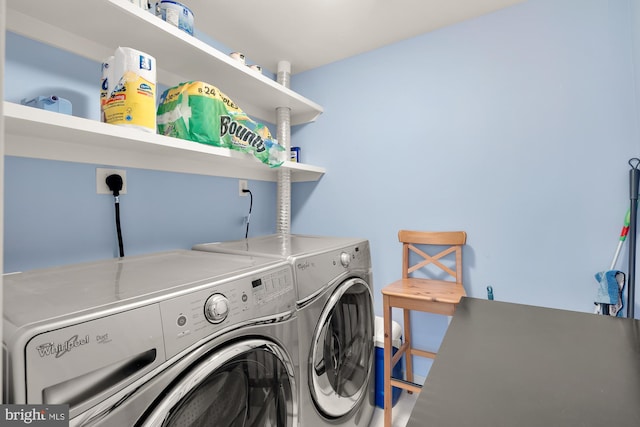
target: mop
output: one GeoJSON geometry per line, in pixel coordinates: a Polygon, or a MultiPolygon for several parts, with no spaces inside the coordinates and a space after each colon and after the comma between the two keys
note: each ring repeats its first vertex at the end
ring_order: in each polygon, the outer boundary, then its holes
{"type": "Polygon", "coordinates": [[[595,301],[596,307],[595,313],[600,314],[621,317],[623,305],[623,292],[625,281],[625,274],[619,270],[615,270],[618,258],[629,231],[630,221],[630,208],[626,214],[624,224],[620,234],[618,245],[616,250],[609,270],[596,273],[595,277],[599,285],[595,301]]]}
{"type": "Polygon", "coordinates": [[[628,163],[632,167],[629,173],[630,205],[630,212],[629,251],[629,262],[628,266],[629,282],[627,290],[627,318],[635,319],[635,287],[636,265],[637,216],[638,200],[638,193],[640,186],[640,159],[636,158],[631,158],[628,163]]]}
{"type": "Polygon", "coordinates": [[[627,317],[633,319],[635,315],[635,287],[636,265],[637,216],[638,204],[638,195],[640,187],[640,158],[631,158],[628,163],[631,167],[629,174],[630,205],[621,234],[620,239],[610,270],[598,273],[595,276],[599,286],[595,303],[600,307],[595,311],[605,315],[610,315],[622,318],[623,294],[625,279],[624,273],[614,270],[617,259],[627,234],[629,235],[629,257],[628,270],[629,282],[627,290],[627,317]]]}

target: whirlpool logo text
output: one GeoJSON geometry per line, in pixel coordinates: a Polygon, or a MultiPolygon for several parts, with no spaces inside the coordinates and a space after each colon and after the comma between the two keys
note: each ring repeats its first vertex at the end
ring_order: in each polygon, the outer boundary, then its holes
{"type": "Polygon", "coordinates": [[[37,347],[38,352],[40,357],[54,356],[57,358],[61,357],[67,353],[78,347],[88,344],[90,341],[89,335],[82,337],[77,336],[79,335],[75,335],[67,340],[61,343],[50,342],[42,344],[37,347]]]}

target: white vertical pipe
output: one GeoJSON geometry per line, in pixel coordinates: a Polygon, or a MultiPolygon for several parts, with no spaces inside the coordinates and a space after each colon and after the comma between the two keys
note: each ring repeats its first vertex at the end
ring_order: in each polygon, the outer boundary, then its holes
{"type": "Polygon", "coordinates": [[[277,78],[277,82],[285,87],[290,88],[290,82],[291,64],[287,61],[279,61],[278,63],[277,78]]]}
{"type": "MultiPolygon", "coordinates": [[[[291,209],[291,178],[289,169],[278,169],[277,196],[277,220],[276,229],[278,233],[290,233],[291,209]]],[[[284,147],[287,161],[290,157],[290,122],[291,110],[287,107],[277,107],[276,112],[277,136],[278,143],[284,147]]],[[[291,66],[288,61],[278,61],[277,82],[288,88],[290,85],[290,78],[291,66]]]]}

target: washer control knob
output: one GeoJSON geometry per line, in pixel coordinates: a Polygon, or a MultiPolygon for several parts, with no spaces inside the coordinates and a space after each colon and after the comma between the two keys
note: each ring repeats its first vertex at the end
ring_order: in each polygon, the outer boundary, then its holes
{"type": "Polygon", "coordinates": [[[229,301],[224,295],[220,294],[213,294],[206,300],[204,310],[205,316],[209,322],[216,324],[220,323],[226,319],[228,315],[229,311],[229,301]]]}
{"type": "Polygon", "coordinates": [[[343,267],[345,267],[345,268],[349,266],[351,259],[351,255],[345,252],[342,252],[340,256],[340,261],[343,267]]]}

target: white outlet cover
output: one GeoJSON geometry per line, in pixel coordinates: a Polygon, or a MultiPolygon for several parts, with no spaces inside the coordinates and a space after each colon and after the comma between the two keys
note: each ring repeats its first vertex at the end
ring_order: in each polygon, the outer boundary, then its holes
{"type": "Polygon", "coordinates": [[[113,195],[113,192],[109,188],[106,183],[106,179],[109,175],[113,174],[117,174],[121,176],[123,180],[123,188],[118,192],[122,195],[127,193],[127,187],[126,170],[117,169],[101,168],[96,168],[96,194],[106,194],[113,195]]]}
{"type": "Polygon", "coordinates": [[[248,193],[243,192],[244,189],[248,189],[248,181],[246,180],[241,180],[243,179],[239,180],[239,196],[244,197],[248,196],[248,193]]]}

